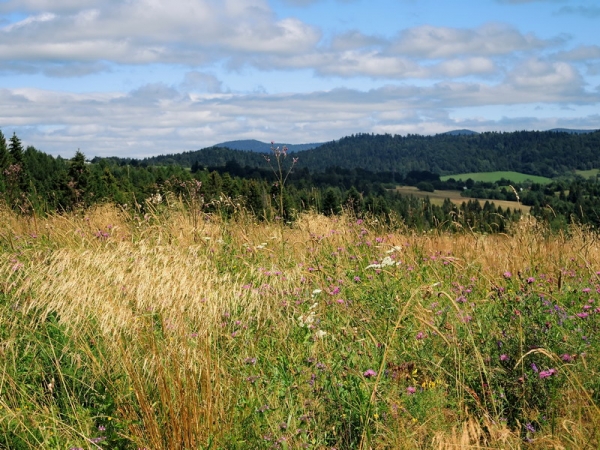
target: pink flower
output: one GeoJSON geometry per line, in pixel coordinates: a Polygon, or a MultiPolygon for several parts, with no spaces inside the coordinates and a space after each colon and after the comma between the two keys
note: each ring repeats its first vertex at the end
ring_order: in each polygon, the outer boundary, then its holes
{"type": "Polygon", "coordinates": [[[506,279],[507,277],[507,279],[512,277],[512,276],[511,272],[507,271],[505,272],[503,273],[505,274],[503,274],[506,279]]]}
{"type": "Polygon", "coordinates": [[[555,374],[557,373],[556,369],[552,368],[550,369],[539,372],[539,376],[542,380],[543,379],[550,377],[555,374]]]}
{"type": "Polygon", "coordinates": [[[508,355],[504,354],[503,353],[500,357],[500,361],[507,361],[509,359],[508,355]]]}
{"type": "Polygon", "coordinates": [[[412,395],[416,393],[416,388],[412,386],[408,386],[410,387],[407,387],[406,392],[407,390],[407,394],[412,395]]]}
{"type": "Polygon", "coordinates": [[[363,374],[363,375],[365,378],[369,378],[373,377],[377,375],[377,372],[372,369],[367,369],[363,374]]]}

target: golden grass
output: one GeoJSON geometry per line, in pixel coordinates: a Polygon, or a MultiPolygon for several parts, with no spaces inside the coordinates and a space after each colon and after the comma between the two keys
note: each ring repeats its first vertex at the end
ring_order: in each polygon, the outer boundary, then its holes
{"type": "MultiPolygon", "coordinates": [[[[284,343],[296,323],[282,315],[280,305],[285,293],[300,285],[308,265],[316,269],[308,276],[325,285],[325,278],[339,276],[346,268],[329,265],[325,274],[319,264],[330,250],[348,245],[362,230],[350,216],[330,218],[314,214],[305,214],[291,227],[281,228],[278,224],[258,223],[245,215],[228,224],[214,217],[191,218],[182,206],[132,221],[128,213],[107,205],[83,213],[35,218],[18,217],[5,209],[0,210],[0,242],[4,247],[0,267],[3,292],[12,292],[22,310],[42,322],[48,313],[55,312],[79,344],[82,355],[94,364],[99,379],[121,371],[129,376],[129,387],[122,386],[121,398],[132,398],[131,403],[123,400],[118,409],[123,419],[131,423],[126,433],[137,444],[154,448],[199,448],[212,436],[218,440],[232,426],[231,405],[237,400],[231,396],[240,378],[230,372],[224,357],[232,340],[222,330],[223,315],[233,311],[241,322],[252,322],[257,327],[272,327],[274,339],[284,343]],[[249,283],[260,284],[264,271],[283,271],[285,276],[270,278],[266,291],[243,289],[249,283]],[[94,349],[94,340],[101,340],[106,351],[100,357],[94,349]],[[24,269],[15,271],[15,260],[26,254],[24,269]],[[107,239],[94,236],[99,229],[111,233],[107,239]]],[[[406,264],[419,265],[421,256],[440,252],[448,256],[458,271],[478,272],[493,287],[505,269],[516,273],[533,269],[557,276],[561,268],[572,266],[600,268],[600,249],[594,234],[575,228],[571,236],[551,236],[534,220],[523,219],[510,235],[416,233],[408,230],[390,231],[374,222],[367,224],[372,233],[379,231],[387,237],[381,249],[409,244],[412,252],[405,252],[406,264]]],[[[505,427],[470,419],[441,432],[415,431],[415,442],[400,430],[394,445],[402,447],[425,442],[432,448],[521,448],[521,439],[505,427]]],[[[573,446],[583,445],[585,432],[580,422],[564,420],[565,439],[543,441],[536,448],[568,448],[568,438],[573,446]]],[[[418,307],[411,314],[419,316],[418,307]]]]}

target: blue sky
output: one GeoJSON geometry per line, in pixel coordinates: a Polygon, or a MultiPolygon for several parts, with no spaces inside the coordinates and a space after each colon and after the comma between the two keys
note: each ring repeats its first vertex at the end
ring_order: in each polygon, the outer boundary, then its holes
{"type": "Polygon", "coordinates": [[[52,154],[70,158],[79,147],[88,157],[117,155],[138,157],[199,149],[225,141],[239,139],[300,143],[331,141],[353,133],[432,134],[463,128],[484,131],[544,130],[558,127],[600,129],[600,4],[595,0],[228,0],[0,0],[0,128],[7,137],[16,132],[26,144],[52,154]]]}

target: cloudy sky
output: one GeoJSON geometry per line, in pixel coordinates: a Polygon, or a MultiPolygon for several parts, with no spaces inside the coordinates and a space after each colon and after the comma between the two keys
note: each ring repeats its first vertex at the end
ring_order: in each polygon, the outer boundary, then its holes
{"type": "Polygon", "coordinates": [[[558,127],[600,129],[600,3],[596,0],[109,0],[0,0],[0,128],[8,138],[14,131],[25,143],[48,153],[70,158],[79,147],[88,157],[116,155],[137,157],[199,149],[229,140],[244,139],[298,143],[330,141],[353,133],[434,134],[460,128],[484,131],[543,130],[558,127]]]}

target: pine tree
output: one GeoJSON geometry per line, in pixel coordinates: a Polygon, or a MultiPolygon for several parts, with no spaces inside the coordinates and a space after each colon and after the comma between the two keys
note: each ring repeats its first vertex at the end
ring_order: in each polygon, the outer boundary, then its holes
{"type": "Polygon", "coordinates": [[[13,135],[10,139],[9,147],[8,147],[10,155],[14,164],[19,164],[23,167],[23,147],[21,141],[14,132],[13,135]]]}
{"type": "Polygon", "coordinates": [[[5,169],[10,165],[10,155],[8,151],[6,139],[4,135],[0,129],[0,174],[2,174],[5,169]]]}

